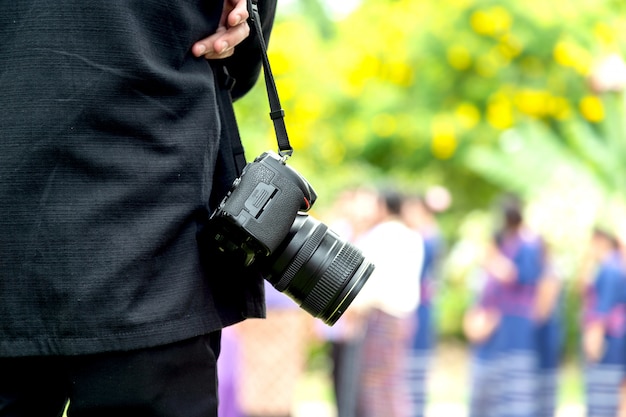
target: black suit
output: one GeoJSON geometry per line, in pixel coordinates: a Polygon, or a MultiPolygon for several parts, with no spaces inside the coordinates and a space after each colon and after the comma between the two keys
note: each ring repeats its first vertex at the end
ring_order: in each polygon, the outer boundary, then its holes
{"type": "MultiPolygon", "coordinates": [[[[211,333],[244,318],[264,315],[262,279],[230,273],[228,266],[218,264],[198,251],[197,236],[213,207],[236,176],[237,134],[229,131],[235,120],[224,120],[231,112],[229,99],[219,93],[217,67],[190,55],[191,44],[216,30],[223,0],[21,0],[0,2],[0,294],[0,357],[87,355],[160,346],[211,333]]],[[[231,74],[238,78],[234,96],[242,96],[258,78],[260,61],[250,38],[227,63],[231,74]]],[[[274,12],[274,1],[260,2],[266,30],[270,28],[274,12]]]]}

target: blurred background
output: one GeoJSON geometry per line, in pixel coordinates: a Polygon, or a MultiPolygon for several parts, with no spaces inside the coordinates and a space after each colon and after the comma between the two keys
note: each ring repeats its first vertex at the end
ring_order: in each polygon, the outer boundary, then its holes
{"type": "MultiPolygon", "coordinates": [[[[295,153],[290,162],[315,188],[319,197],[312,214],[323,221],[332,222],[335,204],[345,189],[389,179],[408,193],[439,190],[443,200],[435,213],[446,246],[439,267],[434,307],[437,335],[434,364],[428,378],[428,416],[465,416],[468,393],[468,346],[462,331],[463,315],[471,302],[471,284],[483,246],[494,231],[494,201],[504,192],[514,192],[526,202],[526,222],[546,240],[555,268],[564,282],[562,305],[565,338],[562,346],[558,393],[559,415],[580,416],[583,398],[579,352],[579,298],[571,284],[578,274],[592,228],[598,224],[622,236],[626,230],[626,119],[624,89],[626,85],[626,3],[621,0],[436,0],[279,0],[279,11],[268,51],[295,153]]],[[[316,330],[318,325],[309,323],[293,409],[293,416],[334,417],[328,341],[316,330]]],[[[248,159],[277,146],[262,81],[250,95],[235,104],[248,159]]]]}

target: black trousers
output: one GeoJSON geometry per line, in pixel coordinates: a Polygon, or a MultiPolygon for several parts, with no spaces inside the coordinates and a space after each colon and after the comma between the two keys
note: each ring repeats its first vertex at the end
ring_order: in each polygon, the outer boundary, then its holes
{"type": "Polygon", "coordinates": [[[220,331],[211,334],[167,345],[142,350],[70,357],[44,357],[0,358],[0,417],[61,417],[69,400],[68,417],[217,417],[217,357],[219,353],[220,331]]]}

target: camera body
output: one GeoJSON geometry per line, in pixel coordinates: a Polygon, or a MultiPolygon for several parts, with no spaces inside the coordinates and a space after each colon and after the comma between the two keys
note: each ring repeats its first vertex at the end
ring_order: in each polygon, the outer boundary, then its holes
{"type": "Polygon", "coordinates": [[[224,257],[224,262],[236,271],[237,267],[253,267],[279,291],[292,298],[301,308],[330,325],[335,323],[355,298],[373,271],[375,266],[364,258],[358,248],[343,240],[323,223],[304,213],[310,209],[317,197],[312,187],[301,175],[286,165],[285,160],[273,152],[265,152],[245,167],[240,177],[235,180],[231,188],[209,220],[209,245],[224,257]]]}
{"type": "Polygon", "coordinates": [[[267,151],[259,156],[245,167],[240,177],[236,179],[230,190],[211,217],[211,222],[216,234],[215,238],[219,251],[234,253],[239,252],[242,262],[247,266],[253,263],[257,258],[267,256],[273,253],[287,235],[299,211],[308,211],[318,197],[310,184],[295,170],[285,164],[285,160],[275,153],[267,151]]]}

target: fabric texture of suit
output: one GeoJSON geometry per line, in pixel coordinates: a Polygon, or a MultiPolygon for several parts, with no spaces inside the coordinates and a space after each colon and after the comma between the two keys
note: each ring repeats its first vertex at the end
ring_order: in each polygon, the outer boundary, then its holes
{"type": "MultiPolygon", "coordinates": [[[[171,343],[214,331],[246,318],[264,316],[262,280],[259,276],[247,276],[214,259],[198,248],[197,237],[217,201],[222,197],[238,173],[234,153],[241,152],[228,92],[221,91],[218,74],[222,67],[191,55],[191,44],[216,31],[224,1],[220,0],[64,0],[49,2],[22,0],[0,3],[0,195],[0,356],[71,355],[135,349],[171,343]]],[[[258,78],[261,61],[252,36],[237,49],[236,57],[223,62],[237,82],[232,92],[235,98],[243,96],[258,78]]],[[[276,6],[273,1],[259,2],[265,30],[271,27],[276,6]]]]}

